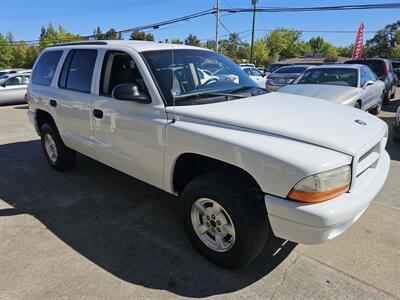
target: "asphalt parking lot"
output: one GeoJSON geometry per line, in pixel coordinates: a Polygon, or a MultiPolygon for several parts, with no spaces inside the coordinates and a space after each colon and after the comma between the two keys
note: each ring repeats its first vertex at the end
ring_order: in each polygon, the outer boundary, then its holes
{"type": "MultiPolygon", "coordinates": [[[[26,105],[0,107],[0,299],[44,299],[65,298],[148,299],[186,297],[198,297],[265,299],[391,299],[400,298],[400,144],[395,144],[389,135],[388,151],[391,157],[391,170],[385,186],[363,216],[353,227],[333,241],[317,246],[297,245],[277,239],[272,242],[272,249],[267,250],[248,267],[234,271],[228,271],[214,266],[196,252],[186,238],[179,222],[176,198],[86,157],[79,156],[75,169],[65,173],[54,171],[46,162],[37,136],[26,117],[26,105]]],[[[400,90],[397,95],[379,116],[390,125],[400,101],[400,90]]]]}

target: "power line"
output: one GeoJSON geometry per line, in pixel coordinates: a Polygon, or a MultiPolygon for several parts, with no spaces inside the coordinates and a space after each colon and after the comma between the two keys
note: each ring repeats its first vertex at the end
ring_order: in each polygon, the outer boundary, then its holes
{"type": "MultiPolygon", "coordinates": [[[[326,11],[332,11],[355,10],[380,9],[387,9],[400,8],[400,3],[383,3],[379,4],[372,4],[350,5],[329,6],[307,7],[257,7],[256,12],[280,13],[281,12],[303,12],[326,11]]],[[[249,12],[253,12],[253,8],[226,8],[219,10],[231,13],[249,12]]]]}
{"type": "MultiPolygon", "coordinates": [[[[382,3],[380,4],[372,4],[350,5],[329,6],[307,7],[260,7],[256,8],[256,12],[274,13],[283,12],[306,12],[317,11],[350,10],[382,9],[391,9],[400,8],[400,3],[382,3]]],[[[150,24],[117,31],[115,33],[123,35],[135,31],[141,31],[149,29],[158,29],[159,27],[185,21],[188,21],[195,18],[199,18],[208,15],[214,14],[218,11],[214,8],[210,9],[184,16],[155,23],[150,24]]],[[[220,8],[219,11],[229,14],[238,13],[254,13],[254,8],[220,8]]],[[[83,36],[71,38],[61,39],[57,42],[66,42],[74,40],[87,40],[93,38],[93,35],[83,35],[83,36]]],[[[31,45],[36,45],[40,43],[40,40],[31,40],[27,41],[15,41],[7,46],[14,46],[23,43],[31,45]]],[[[341,33],[354,33],[350,31],[330,31],[328,32],[341,33]]],[[[314,31],[316,32],[327,33],[328,31],[314,31]]]]}

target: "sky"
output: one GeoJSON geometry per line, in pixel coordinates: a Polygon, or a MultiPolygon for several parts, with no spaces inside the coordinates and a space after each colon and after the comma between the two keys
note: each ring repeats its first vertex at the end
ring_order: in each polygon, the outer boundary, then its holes
{"type": "MultiPolygon", "coordinates": [[[[46,25],[50,22],[54,25],[62,24],[69,32],[90,35],[95,27],[100,26],[103,32],[112,27],[117,30],[121,30],[174,18],[209,9],[216,5],[216,0],[0,0],[0,33],[12,32],[15,40],[34,40],[38,39],[42,25],[46,25]]],[[[365,23],[365,31],[376,31],[400,19],[400,8],[388,10],[370,10],[282,13],[258,13],[256,17],[256,38],[263,37],[269,30],[281,27],[314,32],[304,32],[302,38],[305,40],[318,35],[337,46],[343,46],[354,43],[356,33],[327,33],[322,31],[343,30],[351,30],[356,31],[361,22],[365,23]]],[[[156,30],[147,30],[155,36],[156,40],[164,40],[173,37],[183,40],[190,33],[195,34],[202,41],[215,38],[215,16],[209,15],[200,18],[162,27],[156,30]]],[[[298,7],[399,2],[398,0],[260,0],[258,6],[263,7],[298,7]]],[[[220,38],[224,38],[231,32],[245,32],[240,35],[244,40],[250,40],[250,32],[252,21],[252,13],[241,13],[231,14],[221,13],[221,21],[228,30],[220,26],[220,38]]],[[[225,8],[250,8],[251,0],[220,0],[220,7],[225,8]]],[[[372,38],[373,34],[365,32],[364,39],[372,38]]]]}

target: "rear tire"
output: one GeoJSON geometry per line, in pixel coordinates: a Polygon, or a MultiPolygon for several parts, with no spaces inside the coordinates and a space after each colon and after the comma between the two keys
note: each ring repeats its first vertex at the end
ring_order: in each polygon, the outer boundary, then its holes
{"type": "Polygon", "coordinates": [[[389,94],[391,93],[389,91],[385,93],[383,101],[383,105],[388,105],[390,100],[389,98],[390,98],[389,94]]]}
{"type": "Polygon", "coordinates": [[[390,99],[394,99],[395,97],[396,91],[396,87],[395,87],[393,92],[390,97],[390,99]]]}
{"type": "Polygon", "coordinates": [[[256,197],[256,192],[252,190],[241,181],[231,176],[220,173],[210,173],[198,177],[193,180],[184,188],[180,200],[180,210],[182,222],[188,237],[196,249],[209,260],[222,267],[232,269],[241,267],[248,264],[259,255],[266,243],[269,229],[264,202],[256,197]]]}
{"type": "Polygon", "coordinates": [[[74,165],[76,161],[76,152],[73,150],[65,146],[54,123],[44,123],[41,128],[41,137],[42,147],[46,158],[49,164],[55,169],[61,171],[71,169],[74,165]]]}

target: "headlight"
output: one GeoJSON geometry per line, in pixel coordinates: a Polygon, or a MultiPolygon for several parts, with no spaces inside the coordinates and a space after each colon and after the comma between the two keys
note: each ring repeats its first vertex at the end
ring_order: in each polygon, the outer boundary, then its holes
{"type": "Polygon", "coordinates": [[[342,167],[310,176],[305,178],[296,184],[288,194],[289,199],[302,202],[321,202],[335,197],[345,192],[347,192],[350,186],[351,178],[351,168],[348,164],[347,166],[342,167]]]}

